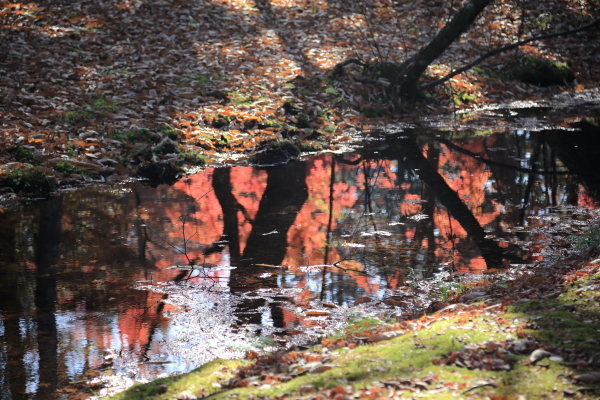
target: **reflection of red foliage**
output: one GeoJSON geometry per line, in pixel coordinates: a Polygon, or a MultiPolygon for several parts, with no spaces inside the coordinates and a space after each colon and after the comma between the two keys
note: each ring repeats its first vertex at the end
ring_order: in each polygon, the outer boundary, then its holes
{"type": "MultiPolygon", "coordinates": [[[[485,226],[495,221],[501,214],[500,205],[494,201],[490,201],[494,206],[491,212],[484,213],[482,207],[485,201],[486,187],[491,175],[486,166],[467,156],[460,153],[450,151],[443,147],[439,155],[439,172],[449,185],[467,205],[481,226],[485,226]]],[[[467,234],[460,224],[443,209],[437,209],[434,213],[434,224],[440,233],[438,238],[436,255],[442,258],[440,262],[454,261],[462,259],[458,264],[461,272],[479,273],[486,268],[485,261],[480,257],[464,259],[464,256],[454,250],[458,241],[466,239],[467,234]],[[452,254],[445,261],[442,256],[452,254]],[[441,252],[440,248],[447,249],[441,252]]],[[[470,142],[465,148],[475,153],[482,153],[485,149],[481,142],[470,142]]]]}
{"type": "Polygon", "coordinates": [[[597,207],[597,203],[589,196],[585,189],[581,184],[579,187],[577,202],[577,206],[586,208],[590,209],[593,209],[597,207]]]}
{"type": "Polygon", "coordinates": [[[408,193],[404,195],[404,201],[400,205],[400,210],[403,215],[407,215],[418,214],[421,210],[423,206],[419,203],[413,201],[421,200],[421,196],[417,194],[412,194],[408,193]]]}
{"type": "Polygon", "coordinates": [[[240,237],[240,251],[243,252],[247,240],[251,232],[252,228],[251,222],[246,218],[254,219],[258,211],[260,201],[266,188],[267,173],[263,170],[259,170],[242,167],[235,167],[231,169],[231,182],[233,189],[233,193],[239,203],[246,212],[246,216],[242,212],[238,212],[239,229],[240,237]]]}
{"type": "MultiPolygon", "coordinates": [[[[320,156],[307,162],[307,173],[306,182],[308,189],[308,198],[298,214],[294,223],[288,231],[288,250],[282,264],[292,267],[292,270],[301,265],[312,265],[325,263],[323,249],[326,244],[327,229],[329,218],[329,183],[331,179],[331,156],[320,156]]],[[[352,206],[356,200],[356,186],[350,186],[344,182],[338,182],[333,185],[334,198],[333,207],[332,230],[336,228],[339,221],[342,217],[343,208],[352,206]]],[[[327,262],[338,261],[340,257],[335,248],[331,248],[327,262]]],[[[350,166],[335,167],[343,172],[350,166]]]]}

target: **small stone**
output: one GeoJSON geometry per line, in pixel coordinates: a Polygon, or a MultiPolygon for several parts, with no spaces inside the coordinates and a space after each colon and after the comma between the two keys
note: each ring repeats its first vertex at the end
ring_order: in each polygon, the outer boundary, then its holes
{"type": "Polygon", "coordinates": [[[187,390],[177,395],[177,400],[196,400],[199,398],[187,390]]]}
{"type": "Polygon", "coordinates": [[[166,385],[161,385],[157,387],[156,392],[158,394],[163,394],[167,392],[168,390],[168,386],[166,385]]]}
{"type": "Polygon", "coordinates": [[[310,385],[302,385],[304,386],[300,386],[298,390],[300,394],[306,394],[314,392],[315,389],[314,386],[310,385]]]}
{"type": "Polygon", "coordinates": [[[538,350],[535,350],[530,354],[529,359],[532,363],[534,363],[547,357],[551,356],[551,353],[545,350],[541,349],[536,349],[538,350]]]}
{"type": "Polygon", "coordinates": [[[402,335],[405,333],[402,331],[389,331],[391,332],[387,332],[375,335],[369,338],[369,342],[372,343],[376,343],[382,341],[389,340],[402,335]]]}
{"type": "Polygon", "coordinates": [[[600,372],[590,372],[586,373],[580,374],[573,376],[573,379],[580,382],[588,384],[592,384],[597,382],[600,381],[600,372]]]}
{"type": "Polygon", "coordinates": [[[468,303],[483,299],[487,294],[484,292],[472,292],[464,295],[460,298],[460,302],[464,303],[468,303]]]}

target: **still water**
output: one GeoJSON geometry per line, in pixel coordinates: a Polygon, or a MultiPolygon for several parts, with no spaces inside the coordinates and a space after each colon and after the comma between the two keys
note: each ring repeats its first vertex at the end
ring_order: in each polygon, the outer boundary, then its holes
{"type": "MultiPolygon", "coordinates": [[[[534,262],[551,262],[544,254],[546,237],[539,227],[553,223],[557,217],[596,207],[598,158],[589,144],[596,131],[577,132],[520,130],[483,136],[475,134],[447,135],[440,132],[404,132],[377,137],[358,153],[340,155],[323,155],[275,168],[232,167],[207,169],[169,186],[150,187],[138,182],[113,186],[101,185],[61,192],[49,199],[9,210],[0,216],[0,399],[88,398],[91,388],[102,394],[102,385],[121,385],[190,370],[216,357],[240,357],[248,350],[278,346],[319,338],[350,313],[357,299],[387,300],[416,281],[440,276],[477,276],[487,269],[534,262]]],[[[387,303],[396,316],[407,318],[426,309],[427,302],[387,303]]]]}

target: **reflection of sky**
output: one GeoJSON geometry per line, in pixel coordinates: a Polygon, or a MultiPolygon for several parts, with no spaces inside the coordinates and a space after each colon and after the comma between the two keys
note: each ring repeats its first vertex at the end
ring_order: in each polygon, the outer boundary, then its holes
{"type": "Polygon", "coordinates": [[[26,381],[26,385],[25,389],[26,393],[34,393],[37,391],[39,383],[39,355],[37,349],[35,350],[30,350],[25,353],[23,360],[25,368],[26,381]]]}
{"type": "Polygon", "coordinates": [[[71,380],[75,380],[84,373],[87,360],[86,356],[91,350],[90,345],[85,319],[87,314],[85,311],[60,311],[55,313],[58,336],[58,344],[59,352],[63,354],[65,366],[67,370],[67,375],[71,380]]]}

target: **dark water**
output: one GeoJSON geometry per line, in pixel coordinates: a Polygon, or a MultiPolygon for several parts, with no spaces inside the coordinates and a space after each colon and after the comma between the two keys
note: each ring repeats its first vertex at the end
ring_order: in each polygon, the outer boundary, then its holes
{"type": "MultiPolygon", "coordinates": [[[[276,168],[235,167],[206,170],[169,186],[149,187],[142,184],[91,187],[62,192],[48,200],[9,210],[0,216],[0,399],[86,398],[93,394],[83,382],[95,379],[115,385],[191,369],[215,357],[240,357],[248,350],[289,343],[292,337],[318,337],[336,322],[335,315],[360,298],[386,299],[417,280],[430,279],[441,272],[475,276],[490,268],[544,261],[544,235],[537,228],[554,222],[555,217],[597,207],[598,179],[598,131],[592,124],[579,131],[517,131],[488,135],[428,132],[382,135],[354,154],[324,155],[276,168]],[[330,317],[310,315],[314,308],[333,311],[330,317]]],[[[414,311],[398,306],[397,315],[414,311]]],[[[91,387],[101,394],[99,382],[91,387]]]]}

